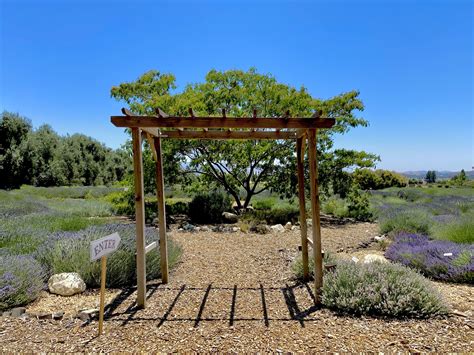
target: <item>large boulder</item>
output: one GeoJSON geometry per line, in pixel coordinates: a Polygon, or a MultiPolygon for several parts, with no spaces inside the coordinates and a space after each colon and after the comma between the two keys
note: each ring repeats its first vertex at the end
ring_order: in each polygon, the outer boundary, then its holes
{"type": "Polygon", "coordinates": [[[223,212],[222,215],[224,222],[229,223],[237,223],[239,218],[238,215],[228,212],[223,212]]]}
{"type": "Polygon", "coordinates": [[[84,292],[87,286],[78,273],[70,272],[72,273],[65,273],[55,274],[50,277],[48,281],[48,288],[51,293],[56,294],[63,296],[70,296],[75,294],[84,292]]]}

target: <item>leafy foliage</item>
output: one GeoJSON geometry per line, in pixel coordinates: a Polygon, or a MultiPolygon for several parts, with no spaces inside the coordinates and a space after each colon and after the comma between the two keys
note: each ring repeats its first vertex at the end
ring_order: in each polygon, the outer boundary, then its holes
{"type": "Polygon", "coordinates": [[[373,220],[373,215],[372,211],[370,207],[369,199],[369,195],[357,189],[352,189],[347,198],[348,202],[347,207],[349,216],[357,220],[364,221],[369,221],[373,220]]]}
{"type": "Polygon", "coordinates": [[[425,180],[427,183],[435,183],[436,181],[436,171],[432,170],[434,171],[427,171],[426,175],[425,180]]]}
{"type": "Polygon", "coordinates": [[[231,209],[231,201],[228,195],[219,191],[214,191],[207,194],[203,193],[196,195],[189,204],[189,216],[194,223],[202,224],[213,223],[218,223],[222,221],[222,213],[231,209]]]}
{"type": "Polygon", "coordinates": [[[92,138],[79,134],[63,137],[59,136],[50,126],[44,125],[33,131],[29,121],[17,114],[3,112],[0,119],[0,188],[17,188],[23,184],[29,184],[37,186],[84,185],[100,185],[109,184],[123,179],[131,164],[129,156],[122,150],[111,150],[92,138]]]}
{"type": "Polygon", "coordinates": [[[426,235],[402,233],[396,236],[395,241],[390,245],[385,254],[388,259],[402,264],[415,269],[427,276],[436,279],[445,281],[474,283],[474,245],[453,243],[449,241],[431,240],[426,235]]]}
{"type": "MultiPolygon", "coordinates": [[[[161,73],[157,71],[149,71],[133,82],[121,84],[112,88],[111,95],[116,99],[126,102],[132,111],[141,114],[153,114],[158,107],[170,114],[187,116],[188,108],[192,107],[197,115],[206,116],[221,115],[221,109],[225,109],[228,115],[237,117],[251,116],[255,108],[261,117],[278,117],[289,109],[292,116],[309,116],[316,110],[322,110],[324,116],[336,117],[336,126],[330,130],[321,130],[318,136],[318,149],[321,162],[320,183],[325,186],[337,186],[343,182],[342,169],[359,165],[371,167],[376,157],[367,153],[342,150],[330,151],[333,147],[333,135],[346,133],[352,127],[367,126],[367,121],[356,116],[356,112],[365,109],[357,91],[350,91],[327,100],[316,99],[304,87],[297,89],[278,82],[273,76],[260,74],[254,68],[245,72],[240,70],[219,71],[211,70],[206,76],[205,82],[189,85],[183,91],[176,93],[171,92],[175,87],[175,79],[173,75],[161,73]],[[337,164],[328,163],[338,157],[337,164]]],[[[209,188],[223,187],[234,199],[239,209],[248,206],[253,196],[268,190],[277,192],[284,196],[293,196],[296,190],[295,165],[295,142],[279,140],[273,141],[229,141],[165,140],[163,144],[165,176],[186,179],[197,176],[209,188]],[[171,170],[174,174],[165,173],[171,170]]],[[[145,177],[145,181],[153,181],[145,177]]]]}
{"type": "Polygon", "coordinates": [[[437,291],[425,278],[413,271],[401,265],[374,262],[368,264],[339,261],[335,271],[326,273],[324,280],[322,294],[322,303],[327,307],[342,313],[361,315],[380,315],[396,317],[403,317],[424,318],[446,314],[447,308],[437,291]]]}
{"type": "Polygon", "coordinates": [[[406,186],[408,182],[407,178],[397,173],[390,171],[378,169],[374,171],[369,169],[357,169],[353,174],[353,178],[355,183],[363,190],[377,190],[386,188],[391,187],[402,187],[406,186]]]}

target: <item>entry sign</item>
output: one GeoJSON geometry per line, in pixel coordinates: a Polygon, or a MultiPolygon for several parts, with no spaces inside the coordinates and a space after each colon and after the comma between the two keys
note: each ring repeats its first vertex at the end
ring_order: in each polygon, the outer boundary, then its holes
{"type": "Polygon", "coordinates": [[[119,235],[117,232],[112,234],[96,240],[92,241],[90,245],[90,257],[92,261],[99,259],[103,256],[105,256],[113,252],[118,249],[121,240],[119,235]]]}

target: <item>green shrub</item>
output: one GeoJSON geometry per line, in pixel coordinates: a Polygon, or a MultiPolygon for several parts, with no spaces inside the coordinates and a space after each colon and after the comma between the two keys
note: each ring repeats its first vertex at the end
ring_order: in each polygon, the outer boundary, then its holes
{"type": "Polygon", "coordinates": [[[193,222],[198,224],[219,223],[222,221],[222,213],[231,209],[231,201],[228,195],[219,191],[216,191],[205,194],[199,194],[195,196],[189,204],[189,216],[193,222]]]}
{"type": "MultiPolygon", "coordinates": [[[[121,238],[121,244],[118,250],[107,258],[107,287],[114,287],[129,286],[135,284],[136,278],[136,267],[135,224],[111,224],[106,226],[92,227],[82,231],[71,233],[58,233],[52,236],[43,244],[39,247],[35,257],[46,267],[49,274],[65,272],[76,272],[80,274],[88,287],[98,287],[100,283],[100,262],[90,262],[89,247],[91,241],[118,231],[121,238]]],[[[161,274],[160,265],[160,252],[158,247],[146,254],[147,280],[159,278],[161,274]]],[[[176,263],[181,253],[180,248],[175,245],[172,239],[168,239],[168,260],[170,268],[176,263]]],[[[146,244],[158,240],[157,231],[151,228],[146,228],[146,244]]]]}
{"type": "Polygon", "coordinates": [[[363,190],[375,190],[382,189],[390,187],[402,187],[407,186],[408,182],[407,178],[399,174],[392,171],[384,170],[380,169],[376,170],[364,169],[357,169],[352,175],[355,183],[363,190]]]}
{"type": "Polygon", "coordinates": [[[267,199],[262,199],[254,201],[252,205],[254,209],[259,210],[271,210],[275,203],[274,199],[270,198],[265,198],[267,199]]]}
{"type": "Polygon", "coordinates": [[[189,210],[189,205],[187,202],[181,201],[168,201],[167,199],[165,208],[167,215],[169,215],[188,214],[189,210]]]}
{"type": "Polygon", "coordinates": [[[449,311],[437,291],[424,277],[402,265],[376,262],[367,264],[348,262],[339,262],[335,270],[325,274],[322,292],[322,303],[327,307],[342,313],[361,315],[382,315],[386,316],[424,318],[445,314],[449,311]]]}
{"type": "Polygon", "coordinates": [[[380,219],[380,229],[381,233],[385,234],[389,233],[393,234],[397,234],[401,232],[412,233],[417,233],[429,235],[431,230],[432,220],[426,212],[421,210],[404,210],[397,213],[383,216],[380,219]]]}
{"type": "Polygon", "coordinates": [[[362,193],[359,189],[354,189],[348,194],[347,198],[348,204],[347,203],[348,215],[351,217],[361,221],[369,221],[373,220],[373,214],[370,208],[369,197],[368,193],[362,193]]]}
{"type": "Polygon", "coordinates": [[[474,243],[474,216],[469,216],[458,220],[454,220],[453,222],[441,225],[435,228],[434,235],[435,238],[440,239],[447,240],[458,243],[474,243]]]}
{"type": "Polygon", "coordinates": [[[322,203],[322,211],[327,214],[333,215],[337,217],[346,217],[350,214],[349,213],[346,203],[344,200],[335,196],[332,196],[322,203]]]}
{"type": "Polygon", "coordinates": [[[256,220],[261,221],[267,221],[265,222],[272,225],[275,224],[285,224],[290,221],[294,224],[298,221],[299,215],[299,207],[287,205],[288,206],[277,207],[270,210],[256,210],[252,215],[256,220]]]}

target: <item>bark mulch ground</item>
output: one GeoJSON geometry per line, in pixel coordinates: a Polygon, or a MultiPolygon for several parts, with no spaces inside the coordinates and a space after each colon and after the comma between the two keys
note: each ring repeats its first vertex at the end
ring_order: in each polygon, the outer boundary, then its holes
{"type": "MultiPolygon", "coordinates": [[[[7,351],[191,351],[353,351],[474,352],[473,321],[472,314],[474,298],[473,287],[435,283],[458,314],[441,319],[423,320],[399,320],[378,318],[340,316],[328,310],[316,308],[312,298],[312,283],[300,285],[293,280],[291,264],[298,252],[299,232],[293,231],[280,234],[262,235],[238,233],[171,233],[183,249],[182,261],[171,274],[169,284],[149,283],[147,309],[139,310],[134,307],[135,289],[110,291],[111,298],[117,294],[115,301],[108,306],[104,336],[96,337],[97,322],[86,323],[66,317],[61,321],[8,318],[0,319],[0,351],[7,351]]],[[[378,233],[376,225],[363,223],[323,228],[323,246],[325,250],[342,253],[360,253],[358,246],[378,233]]],[[[75,303],[68,299],[46,295],[28,308],[28,312],[35,310],[57,311],[86,305],[92,308],[97,302],[97,293],[90,292],[84,296],[77,296],[75,303]]]]}

